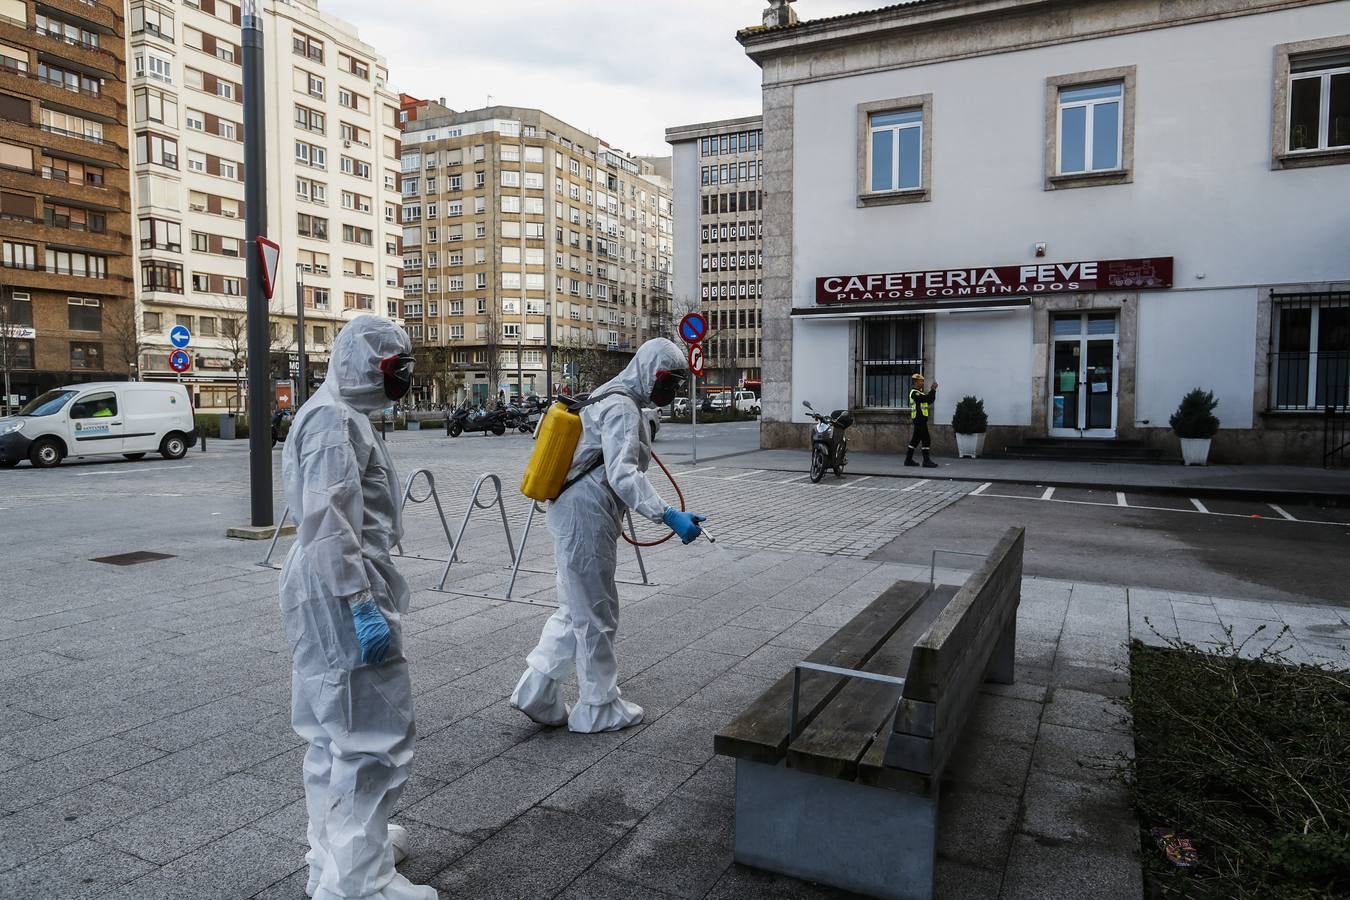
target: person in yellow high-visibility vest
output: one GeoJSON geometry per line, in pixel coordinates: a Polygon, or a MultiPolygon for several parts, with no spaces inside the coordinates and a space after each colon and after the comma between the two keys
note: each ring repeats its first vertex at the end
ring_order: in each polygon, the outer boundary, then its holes
{"type": "Polygon", "coordinates": [[[923,467],[934,468],[938,467],[930,458],[930,446],[931,442],[928,424],[931,412],[931,405],[936,401],[937,382],[925,393],[925,377],[920,373],[915,373],[911,376],[912,386],[908,396],[912,423],[912,433],[907,449],[905,466],[916,466],[921,465],[914,460],[915,449],[922,449],[923,467]]]}

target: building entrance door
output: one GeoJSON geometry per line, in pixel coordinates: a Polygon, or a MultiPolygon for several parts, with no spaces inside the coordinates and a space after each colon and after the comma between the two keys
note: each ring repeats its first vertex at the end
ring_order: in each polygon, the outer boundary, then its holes
{"type": "Polygon", "coordinates": [[[1115,313],[1071,313],[1054,315],[1051,323],[1053,344],[1052,369],[1049,387],[1049,432],[1052,436],[1084,438],[1114,438],[1116,434],[1118,398],[1118,321],[1115,313]]]}

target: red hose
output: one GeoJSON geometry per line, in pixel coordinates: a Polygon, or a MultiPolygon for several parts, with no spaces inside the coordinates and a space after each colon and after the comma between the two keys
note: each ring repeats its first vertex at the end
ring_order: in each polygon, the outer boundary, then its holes
{"type": "MultiPolygon", "coordinates": [[[[654,452],[651,457],[660,467],[675,490],[679,500],[679,510],[686,511],[685,499],[681,489],[664,463],[654,452]]],[[[664,543],[676,535],[673,530],[662,538],[651,541],[637,541],[621,530],[622,538],[631,545],[638,547],[653,547],[664,543]]]]}

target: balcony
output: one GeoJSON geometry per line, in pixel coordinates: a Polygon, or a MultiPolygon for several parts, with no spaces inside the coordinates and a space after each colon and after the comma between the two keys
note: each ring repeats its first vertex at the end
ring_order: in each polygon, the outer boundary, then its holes
{"type": "Polygon", "coordinates": [[[22,290],[26,289],[83,295],[95,294],[129,298],[133,292],[130,280],[127,276],[110,274],[105,278],[90,278],[71,274],[70,270],[54,271],[59,267],[48,267],[40,265],[34,268],[2,267],[0,271],[7,287],[22,290]]]}
{"type": "Polygon", "coordinates": [[[16,94],[30,96],[41,101],[44,106],[61,109],[86,117],[98,119],[104,124],[117,124],[120,106],[110,94],[90,91],[82,87],[68,85],[61,81],[40,75],[36,72],[18,68],[9,59],[0,61],[0,87],[16,94]]]}
{"type": "Polygon", "coordinates": [[[112,35],[119,35],[118,16],[111,7],[100,3],[93,3],[86,0],[38,0],[35,4],[36,11],[40,13],[52,13],[69,20],[73,20],[103,34],[112,35]]]}

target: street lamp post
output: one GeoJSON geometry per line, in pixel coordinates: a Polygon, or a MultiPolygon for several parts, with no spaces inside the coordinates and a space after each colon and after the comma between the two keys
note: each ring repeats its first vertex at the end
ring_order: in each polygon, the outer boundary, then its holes
{"type": "Polygon", "coordinates": [[[269,527],[274,523],[271,445],[269,421],[270,342],[268,301],[264,290],[261,259],[256,240],[267,233],[266,182],[266,145],[263,31],[257,0],[244,0],[241,30],[244,107],[246,238],[248,381],[249,400],[251,521],[254,527],[269,527]]]}
{"type": "Polygon", "coordinates": [[[553,400],[553,323],[552,316],[553,300],[547,300],[548,306],[546,311],[545,336],[546,395],[545,399],[550,404],[553,400]]]}

